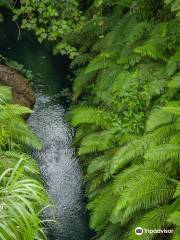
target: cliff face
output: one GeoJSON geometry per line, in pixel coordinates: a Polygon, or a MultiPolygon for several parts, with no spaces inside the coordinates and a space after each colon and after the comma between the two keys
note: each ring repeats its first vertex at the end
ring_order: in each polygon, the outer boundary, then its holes
{"type": "Polygon", "coordinates": [[[23,77],[14,70],[6,66],[0,64],[0,85],[4,85],[8,86],[12,88],[13,100],[14,103],[22,105],[28,107],[32,109],[35,103],[35,96],[29,83],[28,80],[23,77]]]}

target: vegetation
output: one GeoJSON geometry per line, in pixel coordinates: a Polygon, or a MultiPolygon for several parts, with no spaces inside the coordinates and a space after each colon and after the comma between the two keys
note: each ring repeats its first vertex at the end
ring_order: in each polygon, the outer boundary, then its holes
{"type": "Polygon", "coordinates": [[[130,240],[139,239],[134,230],[138,226],[148,229],[174,229],[174,236],[166,234],[143,234],[140,239],[169,239],[178,240],[180,232],[179,223],[180,218],[179,205],[179,170],[180,150],[179,134],[180,123],[179,114],[180,50],[179,1],[143,1],[120,0],[118,1],[90,1],[85,13],[86,21],[85,25],[79,34],[72,40],[68,40],[79,49],[79,55],[72,61],[71,66],[76,76],[73,83],[72,105],[69,114],[71,125],[77,129],[74,141],[85,172],[87,183],[86,193],[89,199],[87,207],[90,211],[90,227],[96,231],[95,239],[102,240],[130,240]]]}
{"type": "Polygon", "coordinates": [[[21,239],[23,240],[46,239],[44,228],[44,222],[42,214],[49,201],[47,194],[40,179],[39,170],[35,162],[25,151],[27,147],[33,147],[37,149],[41,148],[42,144],[32,132],[22,117],[22,114],[32,113],[32,111],[26,107],[21,106],[11,103],[11,90],[7,87],[0,86],[0,91],[0,214],[0,239],[5,240],[17,240],[21,239]]]}
{"type": "MultiPolygon", "coordinates": [[[[160,233],[156,234],[143,234],[140,238],[145,240],[158,239],[167,239],[178,240],[180,233],[180,214],[179,210],[180,200],[179,166],[180,162],[180,90],[180,25],[180,7],[179,0],[111,0],[89,0],[85,2],[80,0],[58,1],[53,0],[29,1],[22,1],[13,9],[14,15],[14,21],[21,21],[21,27],[34,32],[37,36],[39,41],[48,41],[52,43],[54,53],[68,54],[72,60],[71,68],[74,73],[72,102],[68,116],[71,123],[76,129],[74,144],[83,167],[87,185],[85,190],[89,200],[87,207],[90,211],[90,226],[96,233],[95,240],[134,240],[139,238],[134,231],[137,226],[149,229],[173,229],[173,234],[160,233]]],[[[23,134],[11,132],[3,121],[2,146],[9,150],[16,149],[19,142],[28,145],[32,143],[24,132],[30,131],[23,125],[23,134]]],[[[16,184],[25,184],[19,177],[21,162],[17,161],[12,170],[8,170],[9,180],[3,186],[6,190],[17,173],[16,184]]],[[[41,234],[41,223],[37,220],[36,230],[32,233],[41,234]]],[[[33,201],[33,207],[39,202],[40,194],[33,201]]],[[[2,233],[7,234],[7,228],[3,227],[2,233]]],[[[22,175],[31,180],[29,174],[22,175]]],[[[27,223],[31,222],[27,215],[27,223]]],[[[25,202],[29,199],[27,193],[25,202]]],[[[8,225],[9,227],[13,226],[14,222],[8,225]]],[[[34,214],[38,218],[38,212],[34,214]]],[[[7,239],[5,234],[3,239],[7,239]]]]}

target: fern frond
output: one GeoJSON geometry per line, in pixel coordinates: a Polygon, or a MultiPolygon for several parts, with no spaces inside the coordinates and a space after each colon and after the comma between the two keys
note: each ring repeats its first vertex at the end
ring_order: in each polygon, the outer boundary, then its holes
{"type": "Polygon", "coordinates": [[[159,168],[166,168],[166,172],[172,177],[172,176],[174,177],[177,175],[178,169],[180,165],[180,145],[170,144],[162,144],[164,145],[160,145],[148,150],[145,154],[144,157],[147,161],[151,163],[154,162],[157,166],[158,167],[159,165],[159,168]]]}
{"type": "Polygon", "coordinates": [[[180,48],[177,48],[176,51],[173,56],[170,57],[167,63],[166,70],[168,76],[171,76],[175,74],[178,68],[178,64],[180,61],[180,48]]]}
{"type": "Polygon", "coordinates": [[[89,197],[90,195],[91,194],[97,191],[98,189],[99,188],[100,188],[103,183],[103,175],[101,174],[97,175],[96,177],[92,178],[88,178],[90,179],[91,179],[91,180],[88,186],[87,185],[87,190],[86,190],[88,195],[89,199],[92,199],[89,197]]]}
{"type": "Polygon", "coordinates": [[[179,197],[180,197],[180,181],[177,185],[176,190],[174,196],[174,198],[179,197]]]}
{"type": "Polygon", "coordinates": [[[107,166],[108,162],[110,159],[111,154],[107,154],[109,153],[102,155],[101,155],[96,158],[93,160],[91,162],[88,167],[87,172],[88,175],[91,175],[99,171],[100,171],[104,170],[107,166]]]}
{"type": "Polygon", "coordinates": [[[171,6],[171,11],[176,13],[176,17],[179,18],[180,16],[180,4],[179,0],[164,0],[164,1],[166,4],[171,6]]]}
{"type": "Polygon", "coordinates": [[[106,181],[110,176],[110,163],[112,159],[113,154],[114,156],[114,151],[109,151],[111,152],[105,152],[104,155],[101,155],[92,160],[89,165],[87,170],[87,174],[90,176],[95,174],[99,174],[99,173],[103,174],[103,180],[106,181]]]}
{"type": "Polygon", "coordinates": [[[12,93],[10,88],[6,86],[0,86],[0,104],[3,104],[11,101],[12,99],[12,93]]]}
{"type": "Polygon", "coordinates": [[[76,108],[71,111],[71,115],[72,115],[71,119],[72,126],[76,127],[77,126],[83,124],[94,124],[103,128],[107,128],[111,126],[112,118],[110,112],[104,111],[106,110],[91,107],[85,106],[81,106],[76,108]]]}
{"type": "Polygon", "coordinates": [[[71,68],[80,67],[84,66],[85,65],[91,60],[91,56],[87,53],[82,53],[84,54],[79,54],[71,63],[71,68]]]}
{"type": "Polygon", "coordinates": [[[77,99],[82,93],[83,90],[91,80],[95,77],[96,73],[92,72],[90,73],[86,73],[85,70],[82,70],[75,79],[74,79],[72,88],[73,90],[73,94],[72,99],[73,101],[77,99]]]}
{"type": "Polygon", "coordinates": [[[134,52],[137,53],[138,53],[143,56],[148,56],[153,59],[155,60],[159,60],[162,61],[167,62],[167,59],[168,60],[166,56],[161,49],[162,39],[155,39],[157,40],[153,39],[155,40],[148,40],[145,44],[134,49],[134,52]]]}
{"type": "Polygon", "coordinates": [[[105,130],[104,131],[93,133],[88,135],[82,139],[79,151],[78,152],[79,155],[87,154],[88,153],[99,152],[104,151],[111,148],[112,147],[112,143],[114,139],[114,137],[111,131],[105,130]]]}
{"type": "Polygon", "coordinates": [[[90,202],[87,206],[88,209],[91,210],[90,223],[90,227],[94,229],[96,229],[107,222],[113,208],[116,202],[116,199],[111,190],[111,185],[107,185],[101,192],[100,195],[97,196],[94,200],[90,202]]]}
{"type": "Polygon", "coordinates": [[[175,114],[165,112],[161,109],[160,108],[158,109],[159,108],[155,109],[150,113],[146,122],[146,132],[149,132],[157,128],[165,125],[168,124],[175,122],[176,118],[177,117],[173,115],[175,114]]]}
{"type": "Polygon", "coordinates": [[[147,146],[146,142],[141,139],[137,139],[133,141],[122,147],[115,153],[113,158],[111,162],[111,174],[113,174],[117,172],[117,171],[121,169],[134,159],[138,157],[139,158],[143,157],[145,149],[147,148],[147,146]]]}
{"type": "Polygon", "coordinates": [[[172,240],[178,240],[180,235],[180,211],[173,211],[175,212],[171,213],[168,219],[168,222],[175,225],[176,227],[173,233],[173,235],[172,240]]]}
{"type": "Polygon", "coordinates": [[[180,115],[180,101],[171,101],[173,102],[169,102],[165,107],[162,107],[162,110],[166,112],[172,113],[176,115],[180,115]]]}
{"type": "Polygon", "coordinates": [[[146,152],[145,156],[144,156],[146,160],[155,160],[159,161],[176,160],[180,160],[180,145],[170,144],[164,144],[159,146],[158,146],[153,149],[151,149],[147,152],[146,152]]]}
{"type": "Polygon", "coordinates": [[[101,54],[94,58],[89,64],[86,69],[86,73],[88,73],[103,69],[104,69],[113,65],[115,62],[113,58],[113,53],[104,53],[102,54],[101,54]]]}
{"type": "MultiPolygon", "coordinates": [[[[128,240],[138,240],[139,238],[139,236],[136,235],[134,230],[137,226],[141,226],[144,229],[167,229],[167,225],[166,221],[169,213],[169,206],[165,206],[167,205],[160,207],[152,210],[148,212],[143,216],[142,216],[140,221],[136,222],[136,224],[130,233],[130,235],[128,238],[128,240]]],[[[144,240],[150,240],[155,238],[154,234],[146,233],[144,233],[141,237],[144,240]]]]}
{"type": "Polygon", "coordinates": [[[127,183],[126,187],[118,201],[116,206],[112,212],[111,219],[113,223],[121,222],[123,224],[127,223],[132,217],[140,211],[149,209],[162,204],[166,204],[172,198],[175,191],[175,184],[171,181],[170,181],[166,175],[156,171],[151,170],[144,175],[144,173],[142,170],[142,175],[139,174],[127,183]]]}
{"type": "Polygon", "coordinates": [[[4,105],[0,105],[0,119],[4,118],[5,120],[5,118],[8,119],[14,116],[15,115],[20,115],[25,114],[32,113],[32,110],[27,107],[18,105],[19,104],[8,104],[4,105]]]}
{"type": "Polygon", "coordinates": [[[121,73],[120,73],[116,76],[115,80],[112,85],[111,87],[111,91],[112,93],[116,92],[120,93],[118,92],[121,92],[122,89],[124,84],[125,83],[130,80],[132,80],[132,74],[131,74],[127,71],[121,71],[121,73]]]}
{"type": "Polygon", "coordinates": [[[102,235],[96,239],[99,240],[110,240],[108,239],[115,240],[120,240],[125,239],[122,237],[124,237],[122,233],[123,231],[120,224],[110,224],[110,225],[106,227],[104,232],[103,235],[102,235]]]}
{"type": "Polygon", "coordinates": [[[171,81],[168,82],[167,85],[169,88],[179,88],[180,86],[180,74],[176,73],[178,74],[175,74],[171,80],[171,81]]]}

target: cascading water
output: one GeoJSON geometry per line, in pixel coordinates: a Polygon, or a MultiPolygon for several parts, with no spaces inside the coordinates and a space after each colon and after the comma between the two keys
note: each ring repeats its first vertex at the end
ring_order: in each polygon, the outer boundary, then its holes
{"type": "MultiPolygon", "coordinates": [[[[1,53],[5,56],[18,61],[19,63],[24,64],[27,69],[31,70],[34,75],[32,84],[37,96],[33,114],[30,117],[28,121],[34,131],[44,143],[44,148],[40,151],[35,151],[32,153],[39,163],[41,173],[50,196],[53,200],[56,220],[58,220],[58,224],[51,224],[49,228],[49,240],[89,240],[89,233],[86,212],[85,214],[83,191],[83,180],[78,161],[74,156],[71,146],[72,136],[72,131],[64,120],[64,112],[65,112],[59,93],[63,87],[69,87],[66,79],[68,66],[67,60],[61,57],[52,57],[51,52],[49,48],[43,47],[33,40],[31,35],[21,35],[21,41],[17,41],[16,34],[12,31],[7,34],[5,45],[6,46],[1,53]]],[[[14,29],[10,25],[8,29],[14,29]]]]}
{"type": "Polygon", "coordinates": [[[45,180],[49,194],[53,198],[55,205],[56,218],[59,220],[59,226],[53,227],[51,232],[54,232],[52,239],[70,240],[82,240],[87,239],[86,230],[84,223],[84,219],[85,217],[83,211],[84,206],[82,202],[83,197],[82,194],[82,178],[77,159],[73,155],[73,150],[70,146],[72,138],[71,131],[67,124],[64,121],[64,108],[58,103],[55,104],[50,97],[44,95],[38,94],[34,112],[29,119],[29,124],[36,133],[42,140],[44,144],[43,150],[34,152],[33,156],[38,159],[42,175],[45,180]]]}

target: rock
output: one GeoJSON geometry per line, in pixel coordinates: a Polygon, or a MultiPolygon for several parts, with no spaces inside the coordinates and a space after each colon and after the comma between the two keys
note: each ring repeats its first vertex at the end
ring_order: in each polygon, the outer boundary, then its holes
{"type": "Polygon", "coordinates": [[[32,89],[28,80],[23,77],[14,70],[4,65],[0,64],[0,84],[8,86],[12,88],[13,102],[14,103],[22,105],[28,107],[32,109],[35,103],[35,95],[32,89]]]}

